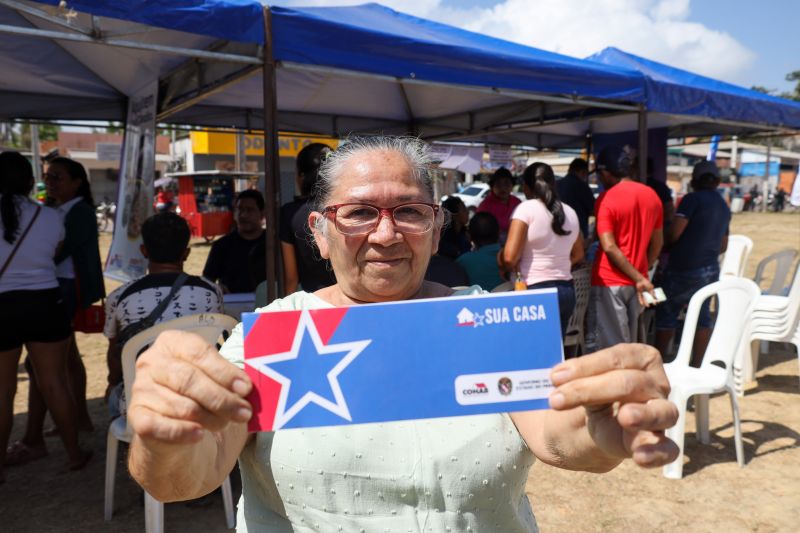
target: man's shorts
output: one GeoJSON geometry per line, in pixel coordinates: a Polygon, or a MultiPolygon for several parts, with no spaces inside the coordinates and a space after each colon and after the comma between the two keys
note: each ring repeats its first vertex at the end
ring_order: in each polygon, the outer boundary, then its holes
{"type": "Polygon", "coordinates": [[[620,343],[637,342],[638,332],[638,320],[643,308],[639,303],[636,288],[632,286],[618,286],[610,287],[592,286],[587,314],[586,348],[588,353],[613,346],[620,343]]]}
{"type": "MultiPolygon", "coordinates": [[[[678,318],[681,312],[688,304],[691,298],[697,291],[705,286],[718,281],[719,277],[719,266],[716,264],[689,270],[672,270],[667,268],[661,280],[661,285],[668,299],[656,307],[656,328],[665,330],[676,329],[678,325],[678,318]]],[[[698,327],[707,328],[712,327],[712,320],[710,310],[710,299],[706,299],[701,308],[698,321],[698,327]]]]}

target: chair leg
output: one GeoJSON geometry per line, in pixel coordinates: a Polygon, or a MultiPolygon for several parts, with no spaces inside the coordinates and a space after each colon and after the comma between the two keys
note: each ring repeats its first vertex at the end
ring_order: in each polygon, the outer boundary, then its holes
{"type": "Polygon", "coordinates": [[[145,492],[145,527],[146,533],[163,533],[164,529],[164,510],[163,503],[158,501],[152,497],[149,493],[145,492]]]}
{"type": "Polygon", "coordinates": [[[696,436],[699,442],[706,445],[710,444],[709,423],[709,396],[705,394],[699,394],[695,396],[695,410],[696,436]]]}
{"type": "Polygon", "coordinates": [[[757,340],[753,340],[751,343],[750,358],[745,357],[744,366],[744,383],[748,383],[754,380],[757,371],[760,355],[761,343],[757,340]]]}
{"type": "Polygon", "coordinates": [[[675,479],[681,479],[682,475],[684,459],[684,442],[686,415],[687,398],[670,395],[670,400],[678,406],[679,416],[675,425],[665,431],[665,435],[676,443],[679,448],[679,453],[677,458],[673,462],[668,464],[663,467],[663,474],[666,478],[675,479]]]}
{"type": "Polygon", "coordinates": [[[734,437],[737,462],[740,467],[744,467],[745,463],[741,427],[741,423],[738,405],[738,401],[735,394],[729,390],[730,399],[734,425],[734,437]]]}
{"type": "MultiPolygon", "coordinates": [[[[768,353],[769,351],[769,341],[766,341],[762,340],[759,345],[759,349],[758,354],[764,353],[768,353]]],[[[755,373],[755,369],[754,367],[754,371],[755,373]]]]}
{"type": "MultiPolygon", "coordinates": [[[[796,333],[794,340],[792,342],[794,345],[797,352],[798,358],[798,362],[800,365],[800,333],[796,333]]],[[[800,325],[797,327],[800,328],[800,325]]]]}
{"type": "Polygon", "coordinates": [[[107,436],[106,462],[105,469],[105,485],[104,508],[104,520],[109,522],[112,518],[113,512],[115,481],[115,477],[118,453],[118,440],[109,429],[107,436]]]}
{"type": "Polygon", "coordinates": [[[230,476],[227,476],[221,487],[227,527],[229,529],[233,529],[235,526],[235,518],[232,497],[232,491],[231,487],[230,476]]]}

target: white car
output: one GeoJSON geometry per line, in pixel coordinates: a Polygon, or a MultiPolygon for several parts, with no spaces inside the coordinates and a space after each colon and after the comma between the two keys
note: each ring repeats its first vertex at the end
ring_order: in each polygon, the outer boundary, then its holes
{"type": "Polygon", "coordinates": [[[443,196],[440,200],[444,201],[449,196],[454,196],[461,199],[469,211],[470,215],[474,214],[481,202],[485,199],[491,189],[487,183],[479,182],[475,182],[464,187],[456,194],[443,196]]]}

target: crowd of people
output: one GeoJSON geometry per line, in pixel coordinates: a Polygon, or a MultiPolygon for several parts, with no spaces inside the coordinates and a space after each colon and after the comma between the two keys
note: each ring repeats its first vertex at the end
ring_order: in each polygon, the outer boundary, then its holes
{"type": "MultiPolygon", "coordinates": [[[[725,248],[731,212],[716,192],[720,174],[712,162],[695,166],[691,191],[677,208],[651,174],[640,180],[634,155],[628,148],[610,147],[601,150],[591,171],[585,159],[575,159],[561,180],[547,163],[533,163],[520,174],[524,201],[511,194],[516,178],[504,167],[492,174],[489,194],[471,218],[464,203],[453,195],[438,206],[434,199],[427,145],[414,138],[353,138],[334,151],[322,144],[310,144],[297,156],[298,197],[280,210],[284,299],[265,302],[264,198],[255,190],[241,191],[234,200],[235,230],[213,243],[201,277],[184,272],[191,234],[186,220],[166,209],[143,223],[141,251],[148,263],[147,274],[112,291],[105,300],[108,376],[106,394],[111,418],[125,413],[134,432],[129,465],[134,478],[155,498],[166,501],[202,496],[217,487],[239,460],[244,487],[238,518],[244,529],[314,523],[323,511],[327,522],[349,531],[416,525],[421,512],[434,529],[532,531],[536,523],[523,487],[534,458],[562,468],[604,472],[628,457],[647,468],[671,462],[679,452],[661,431],[675,423],[678,411],[666,399],[668,387],[661,360],[668,360],[679,313],[696,290],[719,277],[717,257],[725,248]],[[555,388],[548,411],[270,433],[248,434],[250,380],[243,371],[242,332],[238,327],[216,357],[208,357],[208,345],[188,333],[168,332],[139,358],[133,398],[123,398],[121,349],[130,337],[156,323],[189,314],[223,312],[223,293],[254,293],[267,310],[306,309],[479,293],[515,283],[523,289],[553,288],[557,291],[562,338],[577,304],[572,272],[591,263],[591,288],[586,316],[586,353],[552,369],[555,388]],[[410,466],[416,449],[424,448],[426,469],[408,469],[401,458],[360,471],[352,453],[353,442],[379,457],[407,453],[389,445],[406,442],[410,466]],[[639,318],[656,286],[663,287],[668,301],[656,308],[656,348],[639,345],[639,318]],[[326,488],[296,498],[278,487],[326,488]],[[486,461],[492,468],[464,469],[460,457],[486,461]],[[592,171],[603,189],[596,201],[587,181],[592,171]],[[428,479],[422,471],[439,472],[437,479],[428,479]],[[352,494],[364,494],[363,506],[352,494]]],[[[53,159],[46,172],[47,207],[28,199],[34,182],[30,164],[19,153],[0,153],[0,321],[0,465],[22,464],[46,456],[44,421],[49,410],[68,454],[70,469],[81,469],[92,455],[79,446],[78,432],[94,428],[86,406],[86,376],[74,336],[74,315],[105,296],[91,195],[85,170],[69,158],[53,159]],[[27,348],[30,385],[28,425],[22,440],[9,444],[18,363],[23,345],[27,348]]],[[[696,336],[696,354],[701,357],[714,323],[706,306],[696,336]]]]}

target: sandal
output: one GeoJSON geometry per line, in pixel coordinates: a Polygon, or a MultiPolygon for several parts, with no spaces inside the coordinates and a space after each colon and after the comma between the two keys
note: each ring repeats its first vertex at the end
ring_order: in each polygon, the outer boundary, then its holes
{"type": "Polygon", "coordinates": [[[20,465],[46,457],[49,454],[45,445],[37,446],[30,446],[21,441],[16,441],[7,448],[4,464],[6,466],[20,465]]]}

